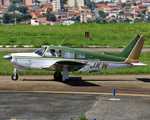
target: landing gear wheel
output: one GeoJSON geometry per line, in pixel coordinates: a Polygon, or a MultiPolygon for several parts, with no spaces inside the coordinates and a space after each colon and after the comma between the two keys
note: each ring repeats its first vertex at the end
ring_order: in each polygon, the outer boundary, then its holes
{"type": "Polygon", "coordinates": [[[54,79],[62,79],[62,77],[61,72],[55,72],[53,76],[54,76],[54,79]]]}
{"type": "Polygon", "coordinates": [[[15,81],[18,80],[18,75],[17,74],[15,75],[13,74],[11,78],[13,78],[11,79],[15,81]]]}

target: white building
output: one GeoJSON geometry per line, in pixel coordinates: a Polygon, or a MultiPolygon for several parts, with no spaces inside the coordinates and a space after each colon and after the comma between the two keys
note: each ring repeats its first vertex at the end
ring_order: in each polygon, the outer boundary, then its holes
{"type": "Polygon", "coordinates": [[[75,21],[64,21],[63,25],[68,25],[75,24],[77,22],[75,21]]]}
{"type": "Polygon", "coordinates": [[[58,11],[60,8],[61,10],[60,5],[60,0],[53,0],[53,11],[58,11]]]}
{"type": "Polygon", "coordinates": [[[150,6],[150,1],[144,1],[143,0],[142,5],[146,5],[150,6]]]}
{"type": "MultiPolygon", "coordinates": [[[[36,0],[24,0],[25,5],[34,5],[35,4],[34,1],[36,0]]],[[[42,5],[50,3],[50,0],[37,0],[41,3],[39,4],[42,5]]]]}
{"type": "Polygon", "coordinates": [[[0,0],[0,5],[8,5],[9,7],[10,3],[10,0],[0,0]]]}
{"type": "Polygon", "coordinates": [[[87,13],[81,13],[80,18],[80,19],[81,24],[83,22],[87,22],[87,13]]]}
{"type": "Polygon", "coordinates": [[[36,20],[32,19],[31,21],[31,25],[35,26],[36,25],[40,25],[40,21],[38,20],[36,20]]]}
{"type": "Polygon", "coordinates": [[[72,6],[76,6],[76,7],[80,6],[84,6],[84,0],[68,0],[68,5],[69,3],[70,7],[72,6]]]}
{"type": "Polygon", "coordinates": [[[109,2],[113,2],[113,0],[91,0],[89,1],[97,3],[100,2],[104,2],[108,1],[109,2]]]}

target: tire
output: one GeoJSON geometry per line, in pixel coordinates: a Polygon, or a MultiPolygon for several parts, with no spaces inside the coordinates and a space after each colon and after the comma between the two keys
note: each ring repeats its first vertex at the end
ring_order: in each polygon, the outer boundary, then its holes
{"type": "Polygon", "coordinates": [[[57,75],[57,72],[55,72],[54,75],[54,79],[58,80],[56,79],[62,79],[61,71],[60,73],[59,71],[57,75]]]}
{"type": "Polygon", "coordinates": [[[18,80],[18,75],[17,74],[15,75],[13,74],[11,78],[13,78],[11,79],[15,81],[18,80]]]}

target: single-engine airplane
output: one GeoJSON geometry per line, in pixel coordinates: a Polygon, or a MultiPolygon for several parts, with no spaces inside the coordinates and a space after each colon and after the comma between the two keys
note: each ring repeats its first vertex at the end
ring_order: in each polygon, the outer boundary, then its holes
{"type": "Polygon", "coordinates": [[[12,64],[14,67],[14,71],[12,76],[12,80],[17,80],[18,78],[17,71],[28,71],[31,69],[41,70],[56,71],[54,74],[54,79],[59,79],[63,81],[64,82],[68,80],[69,79],[68,72],[71,71],[95,71],[107,69],[125,68],[129,68],[137,66],[143,66],[147,65],[138,61],[146,36],[137,34],[132,40],[121,52],[117,53],[102,53],[87,51],[79,49],[72,48],[59,46],[54,46],[52,45],[41,48],[32,53],[12,53],[9,55],[5,55],[3,58],[7,60],[10,60],[12,64]],[[63,72],[63,75],[61,75],[61,72],[63,72]]]}

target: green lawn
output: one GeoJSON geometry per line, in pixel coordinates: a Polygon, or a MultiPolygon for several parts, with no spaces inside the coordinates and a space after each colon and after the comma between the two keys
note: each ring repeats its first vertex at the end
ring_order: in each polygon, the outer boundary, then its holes
{"type": "Polygon", "coordinates": [[[38,26],[24,25],[0,26],[0,45],[19,45],[20,48],[22,44],[23,45],[33,45],[36,47],[41,47],[41,45],[59,45],[64,38],[65,38],[65,40],[62,44],[62,46],[77,47],[86,47],[90,45],[96,45],[105,46],[109,45],[111,47],[123,47],[123,46],[128,44],[134,36],[138,33],[143,35],[147,35],[147,38],[145,42],[144,47],[146,47],[146,45],[150,45],[150,24],[146,23],[130,24],[123,23],[119,24],[76,24],[68,26],[61,25],[55,26],[42,26],[44,25],[38,26]],[[90,36],[91,40],[89,41],[84,38],[84,32],[86,31],[90,31],[90,36]]]}

